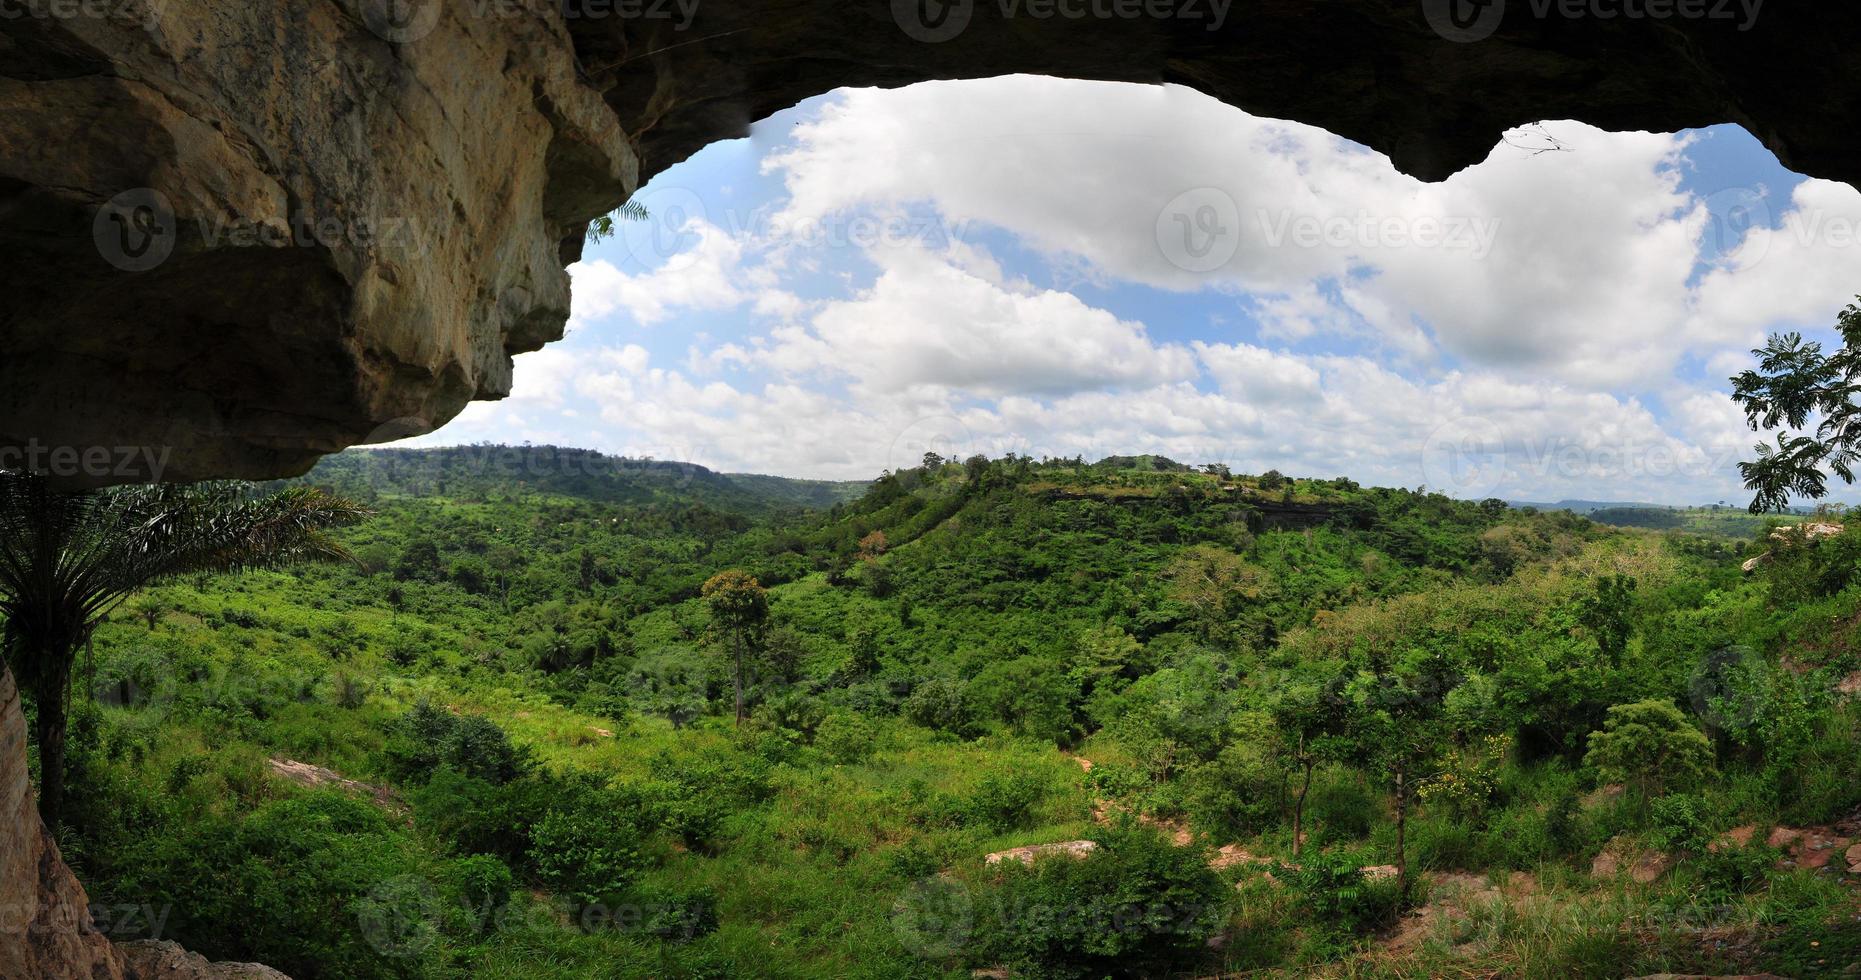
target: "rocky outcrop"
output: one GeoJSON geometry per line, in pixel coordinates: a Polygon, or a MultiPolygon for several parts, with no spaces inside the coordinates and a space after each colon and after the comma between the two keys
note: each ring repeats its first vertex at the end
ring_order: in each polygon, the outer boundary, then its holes
{"type": "Polygon", "coordinates": [[[1026,846],[985,855],[985,864],[994,865],[1009,861],[1030,865],[1043,858],[1060,856],[1083,860],[1099,848],[1096,842],[1089,840],[1076,840],[1047,844],[1026,846]]]}
{"type": "Polygon", "coordinates": [[[131,980],[291,980],[285,974],[264,965],[249,963],[213,963],[198,954],[191,953],[172,941],[139,941],[122,944],[119,948],[131,980]]]}
{"type": "Polygon", "coordinates": [[[1141,4],[1095,0],[737,0],[733,2],[549,0],[194,0],[19,0],[0,24],[0,417],[0,450],[39,450],[41,466],[86,482],[297,473],[323,453],[444,423],[473,398],[498,398],[510,387],[510,357],[559,336],[569,301],[563,263],[579,255],[581,223],[623,201],[641,179],[795,101],[836,88],[1018,72],[1187,85],[1258,114],[1309,122],[1387,153],[1401,170],[1435,180],[1483,158],[1508,128],[1543,118],[1577,118],[1609,129],[1673,130],[1722,122],[1742,123],[1797,171],[1856,182],[1861,167],[1847,115],[1861,99],[1861,77],[1848,68],[1847,41],[1861,32],[1861,6],[1709,1],[1665,17],[1591,17],[1588,5],[1418,0],[1147,0],[1141,4]]]}
{"type": "Polygon", "coordinates": [[[471,400],[509,392],[512,355],[560,337],[570,305],[562,242],[579,247],[583,223],[625,197],[638,179],[635,159],[611,109],[581,79],[558,4],[542,0],[409,5],[399,0],[294,0],[270,3],[20,0],[0,21],[0,296],[0,447],[38,453],[38,468],[81,482],[275,475],[305,470],[319,455],[361,442],[404,436],[451,418],[471,400]]]}
{"type": "Polygon", "coordinates": [[[86,894],[60,856],[59,851],[39,819],[28,769],[26,725],[13,675],[0,663],[0,980],[44,980],[67,977],[119,980],[125,976],[119,953],[92,922],[86,894]]]}

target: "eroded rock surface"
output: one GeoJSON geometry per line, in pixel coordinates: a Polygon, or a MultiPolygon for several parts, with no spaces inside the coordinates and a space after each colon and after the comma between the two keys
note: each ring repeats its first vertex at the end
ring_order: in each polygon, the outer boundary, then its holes
{"type": "Polygon", "coordinates": [[[451,418],[471,400],[509,392],[512,355],[560,337],[570,304],[561,243],[579,243],[582,224],[624,198],[636,181],[637,165],[611,109],[581,80],[557,4],[511,0],[490,17],[450,3],[397,28],[385,0],[108,2],[109,16],[51,16],[53,0],[24,0],[0,22],[0,410],[0,447],[39,453],[36,468],[88,482],[291,474],[354,442],[399,437],[451,418]]]}
{"type": "Polygon", "coordinates": [[[125,976],[119,954],[92,922],[85,893],[61,858],[57,848],[40,821],[29,776],[26,727],[17,688],[9,669],[0,663],[0,980],[52,980],[63,977],[83,977],[95,980],[121,980],[125,976]]]}

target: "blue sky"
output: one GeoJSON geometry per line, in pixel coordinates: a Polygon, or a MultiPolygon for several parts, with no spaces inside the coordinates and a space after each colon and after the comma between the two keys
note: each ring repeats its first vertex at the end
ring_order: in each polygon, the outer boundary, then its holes
{"type": "Polygon", "coordinates": [[[1437,185],[1399,175],[1383,156],[1302,125],[1255,118],[1186,89],[1019,77],[831,93],[758,123],[751,138],[713,145],[655,178],[640,194],[653,217],[594,247],[572,271],[576,301],[567,340],[518,359],[512,398],[476,406],[422,443],[547,441],[795,477],[868,478],[925,452],[1058,455],[1158,452],[1186,461],[1521,499],[1742,500],[1734,466],[1756,440],[1724,392],[1767,331],[1796,328],[1821,337],[1861,285],[1861,196],[1848,186],[1796,176],[1736,126],[1678,134],[1612,133],[1554,120],[1509,133],[1486,161],[1437,185]]]}

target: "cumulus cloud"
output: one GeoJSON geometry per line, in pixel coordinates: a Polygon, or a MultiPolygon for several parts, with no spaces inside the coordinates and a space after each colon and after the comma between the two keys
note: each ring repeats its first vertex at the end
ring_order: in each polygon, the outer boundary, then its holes
{"type": "MultiPolygon", "coordinates": [[[[1307,126],[1251,117],[1187,89],[1014,77],[841,93],[795,127],[760,163],[786,193],[740,226],[708,223],[702,206],[663,211],[676,246],[628,244],[628,262],[588,261],[574,267],[576,339],[608,334],[574,354],[520,358],[510,430],[597,432],[599,448],[694,460],[720,468],[854,479],[915,462],[923,450],[1097,456],[1150,450],[1177,458],[1477,494],[1715,500],[1737,484],[1730,464],[1753,439],[1720,384],[1767,328],[1828,321],[1861,279],[1861,195],[1845,185],[1810,180],[1779,201],[1760,188],[1703,197],[1686,186],[1693,136],[1604,132],[1576,123],[1546,122],[1563,153],[1502,143],[1485,162],[1436,185],[1398,174],[1386,158],[1307,126]],[[672,344],[612,335],[723,311],[672,344]],[[1160,321],[1177,308],[1215,310],[1194,324],[1160,321]],[[843,235],[864,227],[903,229],[903,234],[843,235]]],[[[476,433],[496,417],[485,409],[463,420],[476,433]]]]}
{"type": "Polygon", "coordinates": [[[939,255],[916,249],[898,249],[879,255],[885,266],[872,287],[822,309],[806,328],[779,332],[768,360],[790,372],[829,371],[856,378],[861,394],[869,395],[921,386],[952,388],[980,395],[1032,394],[1053,395],[1087,389],[1140,387],[1194,376],[1194,358],[1181,346],[1153,344],[1143,324],[1120,319],[1063,291],[1011,287],[983,277],[939,255]]]}

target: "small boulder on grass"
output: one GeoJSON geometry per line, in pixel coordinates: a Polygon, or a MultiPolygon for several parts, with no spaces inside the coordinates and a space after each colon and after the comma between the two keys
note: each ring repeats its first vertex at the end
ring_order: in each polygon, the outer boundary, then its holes
{"type": "Polygon", "coordinates": [[[1063,856],[1081,860],[1093,853],[1098,847],[1096,842],[1089,840],[1077,840],[1047,844],[1026,846],[988,854],[984,861],[990,865],[998,865],[1005,861],[1016,861],[1030,866],[1041,857],[1063,856]]]}

